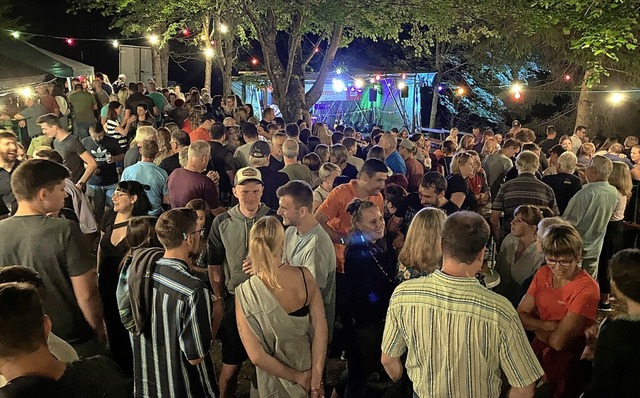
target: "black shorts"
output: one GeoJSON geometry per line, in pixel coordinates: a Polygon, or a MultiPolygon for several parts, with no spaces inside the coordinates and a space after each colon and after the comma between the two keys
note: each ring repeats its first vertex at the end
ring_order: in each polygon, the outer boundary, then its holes
{"type": "Polygon", "coordinates": [[[222,352],[222,360],[223,364],[232,365],[242,365],[243,362],[248,359],[248,356],[240,338],[236,322],[235,307],[235,296],[229,293],[224,300],[224,316],[221,323],[219,332],[218,334],[222,344],[221,350],[222,352]]]}

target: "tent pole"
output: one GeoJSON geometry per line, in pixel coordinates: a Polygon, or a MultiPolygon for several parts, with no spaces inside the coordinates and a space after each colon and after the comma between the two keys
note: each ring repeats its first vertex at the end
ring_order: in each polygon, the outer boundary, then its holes
{"type": "Polygon", "coordinates": [[[393,91],[389,84],[387,79],[385,77],[385,83],[387,86],[389,90],[390,95],[391,95],[394,101],[394,103],[400,114],[404,124],[404,126],[409,127],[407,126],[408,122],[406,116],[397,100],[396,99],[393,91]]]}

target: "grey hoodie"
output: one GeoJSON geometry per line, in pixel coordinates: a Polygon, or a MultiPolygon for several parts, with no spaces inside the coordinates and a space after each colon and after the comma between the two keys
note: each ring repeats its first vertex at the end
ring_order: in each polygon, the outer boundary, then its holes
{"type": "Polygon", "coordinates": [[[239,209],[239,205],[234,206],[226,212],[219,215],[213,221],[209,236],[209,265],[218,266],[224,266],[225,285],[227,290],[230,294],[234,294],[236,287],[250,277],[242,271],[242,264],[248,253],[248,246],[249,232],[257,220],[263,217],[277,214],[265,204],[261,204],[260,208],[254,217],[250,219],[244,216],[239,209]]]}

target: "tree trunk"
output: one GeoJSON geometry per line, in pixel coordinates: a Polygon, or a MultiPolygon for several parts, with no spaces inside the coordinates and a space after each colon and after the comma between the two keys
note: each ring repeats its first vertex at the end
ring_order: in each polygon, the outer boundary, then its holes
{"type": "MultiPolygon", "coordinates": [[[[344,25],[335,24],[330,39],[330,43],[327,49],[316,80],[313,84],[308,93],[306,93],[305,98],[306,105],[309,107],[313,106],[320,98],[326,81],[333,64],[337,50],[338,50],[344,29],[344,25]]],[[[309,108],[305,108],[306,111],[309,108]]]]}
{"type": "Polygon", "coordinates": [[[581,126],[585,126],[592,135],[597,131],[598,118],[597,113],[595,108],[597,97],[596,93],[590,89],[587,83],[589,77],[591,73],[590,71],[586,71],[583,79],[577,107],[576,123],[574,127],[581,126]]]}
{"type": "Polygon", "coordinates": [[[210,57],[206,57],[205,55],[205,72],[204,83],[204,87],[210,94],[212,93],[211,89],[212,73],[212,67],[213,61],[210,57]]]}
{"type": "Polygon", "coordinates": [[[170,52],[169,46],[169,42],[166,42],[160,50],[161,61],[162,73],[161,87],[168,87],[169,60],[170,52]]]}
{"type": "Polygon", "coordinates": [[[432,87],[433,87],[433,91],[431,107],[429,126],[432,129],[436,127],[436,122],[437,112],[439,101],[439,94],[438,87],[440,83],[441,79],[441,74],[439,70],[437,70],[434,79],[432,87]]]}
{"type": "Polygon", "coordinates": [[[152,46],[152,57],[153,71],[153,75],[154,79],[158,86],[162,86],[162,65],[160,49],[156,46],[152,46]]]}

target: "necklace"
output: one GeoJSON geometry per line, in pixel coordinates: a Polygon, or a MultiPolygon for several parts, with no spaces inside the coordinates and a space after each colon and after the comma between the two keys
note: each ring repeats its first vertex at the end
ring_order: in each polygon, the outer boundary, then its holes
{"type": "Polygon", "coordinates": [[[389,275],[383,268],[376,257],[372,249],[369,244],[366,245],[370,246],[368,248],[370,254],[374,260],[379,269],[386,278],[391,284],[394,284],[394,282],[392,278],[389,275]]]}

